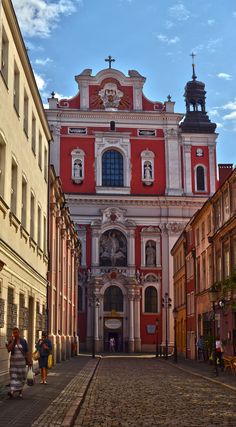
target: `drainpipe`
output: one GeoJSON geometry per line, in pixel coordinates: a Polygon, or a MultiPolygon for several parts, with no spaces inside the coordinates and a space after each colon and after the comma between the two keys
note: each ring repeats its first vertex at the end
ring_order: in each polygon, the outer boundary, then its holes
{"type": "Polygon", "coordinates": [[[50,275],[51,264],[50,251],[50,221],[50,171],[50,161],[51,157],[50,152],[50,143],[53,141],[51,140],[48,145],[48,171],[47,177],[48,181],[48,185],[47,206],[47,247],[48,259],[47,280],[47,287],[46,302],[46,306],[47,326],[47,334],[49,334],[49,291],[50,281],[49,283],[50,275]]]}

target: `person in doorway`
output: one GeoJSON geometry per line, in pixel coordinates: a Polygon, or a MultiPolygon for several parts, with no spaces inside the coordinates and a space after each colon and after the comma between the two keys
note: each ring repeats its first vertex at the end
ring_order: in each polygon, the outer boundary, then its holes
{"type": "Polygon", "coordinates": [[[51,342],[48,338],[46,332],[42,332],[42,338],[37,342],[36,347],[40,354],[39,362],[40,374],[40,384],[47,384],[47,375],[48,361],[48,357],[52,350],[52,346],[51,342]]]}
{"type": "Polygon", "coordinates": [[[23,396],[23,390],[26,378],[26,363],[28,366],[32,366],[32,362],[29,356],[28,344],[26,340],[20,337],[20,333],[19,328],[15,327],[12,332],[12,337],[10,341],[6,343],[7,350],[11,353],[10,360],[10,389],[9,394],[8,392],[9,397],[13,398],[15,393],[19,392],[19,397],[22,398],[23,396]]]}
{"type": "Polygon", "coordinates": [[[110,351],[111,352],[115,352],[115,341],[114,337],[111,337],[109,341],[110,351]]]}

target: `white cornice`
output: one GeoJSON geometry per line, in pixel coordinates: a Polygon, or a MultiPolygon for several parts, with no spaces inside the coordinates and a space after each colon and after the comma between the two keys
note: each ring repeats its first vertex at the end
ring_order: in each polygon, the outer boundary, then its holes
{"type": "Polygon", "coordinates": [[[161,128],[170,125],[178,125],[184,115],[178,113],[174,113],[169,114],[165,112],[147,111],[141,111],[137,112],[133,111],[118,111],[112,112],[97,110],[81,111],[69,108],[65,109],[60,108],[54,110],[50,109],[45,111],[50,122],[51,121],[55,121],[60,122],[64,124],[66,123],[70,124],[74,122],[83,121],[83,123],[92,123],[95,127],[97,122],[101,122],[108,124],[111,120],[118,121],[119,124],[132,122],[134,124],[136,122],[146,123],[146,121],[152,122],[155,127],[161,126],[161,128]]]}
{"type": "Polygon", "coordinates": [[[109,205],[113,204],[117,205],[138,206],[145,206],[168,207],[175,206],[184,207],[191,207],[198,208],[202,206],[206,201],[207,197],[189,197],[185,196],[167,197],[159,196],[161,197],[139,196],[135,196],[131,195],[128,197],[124,196],[110,195],[102,195],[100,198],[96,195],[72,194],[65,194],[66,199],[69,204],[84,205],[109,205]]]}

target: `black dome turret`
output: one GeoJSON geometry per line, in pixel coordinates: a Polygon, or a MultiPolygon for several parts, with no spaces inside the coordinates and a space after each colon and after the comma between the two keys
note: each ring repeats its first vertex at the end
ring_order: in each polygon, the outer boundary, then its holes
{"type": "Polygon", "coordinates": [[[205,84],[202,82],[197,80],[197,77],[195,73],[195,67],[194,63],[192,64],[193,70],[192,80],[188,82],[185,87],[185,92],[184,94],[186,106],[186,113],[185,117],[183,121],[180,125],[182,132],[189,133],[214,133],[216,128],[216,124],[211,122],[205,110],[206,98],[205,84]]]}

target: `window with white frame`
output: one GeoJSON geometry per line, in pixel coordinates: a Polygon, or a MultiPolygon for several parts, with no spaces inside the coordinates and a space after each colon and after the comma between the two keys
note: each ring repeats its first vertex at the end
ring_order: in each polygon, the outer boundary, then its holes
{"type": "Polygon", "coordinates": [[[145,290],[145,313],[157,313],[158,311],[158,304],[157,306],[158,298],[157,289],[153,286],[148,286],[145,290]]]}
{"type": "Polygon", "coordinates": [[[141,170],[142,181],[144,184],[145,185],[152,185],[152,184],[154,181],[154,160],[155,154],[151,151],[147,149],[141,152],[141,164],[142,172],[141,170]]]}
{"type": "Polygon", "coordinates": [[[76,149],[71,152],[72,160],[72,179],[75,184],[79,184],[83,182],[84,178],[84,160],[85,154],[83,150],[79,149],[76,149]]]}
{"type": "Polygon", "coordinates": [[[6,164],[5,166],[6,158],[6,146],[5,142],[2,137],[1,139],[1,133],[0,136],[0,195],[4,197],[5,181],[5,172],[6,164]]]}

